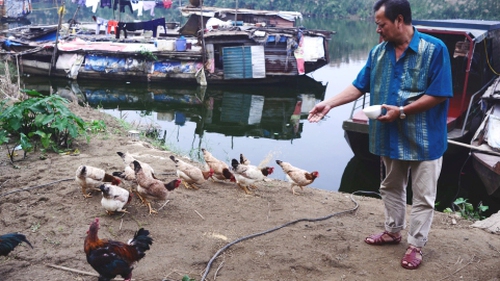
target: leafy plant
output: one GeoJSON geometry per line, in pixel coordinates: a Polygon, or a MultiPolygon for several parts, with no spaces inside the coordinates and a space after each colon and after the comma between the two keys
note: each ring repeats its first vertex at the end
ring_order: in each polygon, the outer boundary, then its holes
{"type": "Polygon", "coordinates": [[[30,152],[41,146],[43,150],[50,149],[58,153],[62,147],[67,148],[71,145],[73,140],[82,134],[88,137],[85,131],[86,125],[82,119],[71,112],[66,106],[67,100],[57,95],[51,95],[46,97],[35,91],[26,90],[25,92],[30,98],[15,103],[9,106],[5,100],[0,103],[0,145],[5,144],[7,148],[11,162],[13,164],[13,150],[19,143],[24,152],[24,158],[28,152],[30,152]],[[9,141],[15,143],[11,151],[8,145],[9,141]]]}
{"type": "Polygon", "coordinates": [[[192,278],[191,279],[188,275],[184,275],[182,279],[182,281],[196,281],[196,279],[192,278]]]}
{"type": "Polygon", "coordinates": [[[105,132],[106,130],[106,125],[104,121],[100,120],[93,120],[87,123],[86,124],[86,125],[88,129],[91,133],[96,134],[100,132],[105,132]]]}
{"type": "Polygon", "coordinates": [[[158,59],[158,57],[153,53],[149,50],[142,46],[141,45],[141,50],[140,48],[139,52],[146,60],[157,61],[158,59]]]}
{"type": "MultiPolygon", "coordinates": [[[[475,210],[474,207],[471,203],[467,202],[467,199],[462,198],[458,198],[453,202],[454,206],[455,204],[459,209],[458,213],[464,218],[470,220],[480,220],[485,218],[486,217],[482,214],[490,208],[487,206],[482,205],[481,201],[475,210]]],[[[452,208],[447,208],[443,211],[446,213],[452,213],[454,212],[450,209],[452,208]]]]}

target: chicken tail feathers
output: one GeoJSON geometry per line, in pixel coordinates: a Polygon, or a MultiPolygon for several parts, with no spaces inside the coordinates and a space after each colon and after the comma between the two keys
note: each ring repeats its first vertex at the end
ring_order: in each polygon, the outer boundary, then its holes
{"type": "Polygon", "coordinates": [[[150,232],[147,230],[143,228],[141,228],[135,233],[134,238],[128,243],[133,246],[137,249],[137,250],[141,258],[145,256],[145,252],[150,249],[150,245],[152,245],[153,241],[153,239],[149,236],[150,232]]]}
{"type": "Polygon", "coordinates": [[[18,233],[8,233],[10,234],[5,234],[1,236],[0,237],[0,256],[5,256],[11,252],[14,248],[18,246],[21,242],[25,242],[27,244],[32,248],[33,248],[32,244],[26,239],[25,235],[18,233]]]}

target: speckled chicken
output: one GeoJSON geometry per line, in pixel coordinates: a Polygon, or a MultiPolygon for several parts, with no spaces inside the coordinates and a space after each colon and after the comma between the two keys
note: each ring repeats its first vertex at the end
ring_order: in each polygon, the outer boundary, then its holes
{"type": "Polygon", "coordinates": [[[232,182],[236,182],[236,180],[229,167],[226,163],[216,158],[209,152],[206,149],[202,148],[201,151],[202,149],[203,156],[208,168],[212,169],[213,170],[213,174],[212,178],[215,178],[219,180],[229,180],[232,182]]]}
{"type": "Polygon", "coordinates": [[[292,194],[297,195],[295,194],[299,194],[294,191],[294,186],[299,186],[303,191],[303,187],[313,183],[316,178],[319,177],[319,173],[317,171],[309,172],[305,170],[292,166],[290,163],[281,161],[282,160],[276,160],[276,163],[282,168],[284,173],[285,173],[287,178],[292,184],[291,186],[292,194]]]}
{"type": "Polygon", "coordinates": [[[92,197],[90,193],[87,193],[87,189],[90,189],[92,191],[101,191],[99,187],[105,183],[110,183],[114,185],[118,185],[122,182],[117,178],[112,175],[107,173],[102,169],[86,165],[82,165],[77,168],[75,177],[75,181],[81,186],[83,195],[86,199],[92,197]]]}
{"type": "Polygon", "coordinates": [[[138,161],[134,160],[133,162],[136,179],[138,185],[137,187],[137,191],[143,201],[143,203],[147,205],[149,209],[149,214],[156,213],[158,212],[152,209],[151,204],[148,200],[161,200],[165,201],[167,199],[170,192],[179,187],[181,180],[179,179],[174,179],[168,183],[164,183],[160,180],[152,178],[149,174],[145,173],[138,161]]]}
{"type": "Polygon", "coordinates": [[[194,165],[177,158],[171,154],[170,159],[175,163],[176,169],[176,173],[179,178],[181,178],[184,185],[187,188],[199,189],[198,185],[202,184],[209,178],[214,174],[212,168],[207,171],[202,171],[201,169],[194,165]]]}
{"type": "Polygon", "coordinates": [[[108,214],[110,215],[116,212],[128,213],[128,211],[124,208],[126,204],[130,203],[132,197],[132,193],[125,189],[121,187],[115,185],[109,184],[102,184],[100,187],[102,194],[101,204],[108,214]]]}

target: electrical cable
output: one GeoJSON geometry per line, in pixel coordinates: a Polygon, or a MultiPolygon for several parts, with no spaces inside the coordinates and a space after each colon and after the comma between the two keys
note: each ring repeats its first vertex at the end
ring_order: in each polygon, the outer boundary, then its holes
{"type": "Polygon", "coordinates": [[[314,222],[326,220],[331,218],[335,216],[338,216],[349,213],[354,213],[359,207],[359,203],[352,197],[358,193],[369,194],[375,194],[380,196],[379,192],[369,191],[363,191],[359,190],[352,193],[350,197],[351,201],[356,205],[352,208],[344,211],[333,213],[329,215],[317,218],[303,218],[288,222],[280,226],[275,227],[268,230],[248,235],[240,238],[226,245],[222,248],[217,251],[209,261],[206,267],[203,275],[200,281],[204,281],[208,274],[211,266],[214,260],[223,252],[230,247],[240,242],[256,237],[273,232],[282,228],[295,224],[299,222],[314,222]]]}

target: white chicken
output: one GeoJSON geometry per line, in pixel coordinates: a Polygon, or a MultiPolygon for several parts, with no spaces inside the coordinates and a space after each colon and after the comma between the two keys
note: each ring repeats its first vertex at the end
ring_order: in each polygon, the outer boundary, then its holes
{"type": "Polygon", "coordinates": [[[292,194],[296,195],[299,194],[295,192],[294,189],[295,186],[299,186],[303,191],[303,187],[313,183],[316,178],[319,177],[319,173],[317,171],[309,172],[305,170],[292,166],[290,163],[281,161],[282,160],[276,160],[276,163],[281,167],[287,178],[292,184],[291,186],[292,194]]]}
{"type": "Polygon", "coordinates": [[[87,193],[87,189],[90,189],[90,191],[100,191],[99,186],[105,183],[110,183],[114,185],[118,185],[122,182],[119,179],[107,173],[102,169],[86,165],[82,165],[77,168],[75,177],[75,181],[81,186],[83,195],[86,199],[92,197],[90,193],[91,192],[87,193]]]}
{"type": "Polygon", "coordinates": [[[266,167],[260,168],[254,165],[246,164],[241,163],[250,163],[241,153],[240,158],[240,163],[236,159],[232,159],[232,170],[238,185],[242,189],[243,189],[246,194],[251,194],[247,187],[258,188],[254,184],[255,182],[262,181],[266,179],[268,175],[272,174],[274,170],[274,167],[266,167]]]}
{"type": "MultiPolygon", "coordinates": [[[[113,172],[113,176],[116,176],[124,179],[129,181],[133,181],[134,182],[136,180],[135,175],[134,168],[132,164],[133,161],[136,160],[132,155],[128,152],[125,153],[119,152],[116,153],[122,158],[124,165],[124,170],[121,172],[113,172]]],[[[145,173],[149,174],[154,178],[156,179],[154,172],[154,169],[148,164],[137,160],[140,163],[142,168],[145,173]]]]}
{"type": "Polygon", "coordinates": [[[110,215],[116,212],[128,213],[129,212],[123,207],[130,202],[132,198],[132,193],[125,189],[121,187],[115,185],[109,184],[103,184],[99,187],[102,192],[101,204],[108,214],[110,215]]]}

